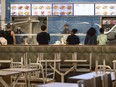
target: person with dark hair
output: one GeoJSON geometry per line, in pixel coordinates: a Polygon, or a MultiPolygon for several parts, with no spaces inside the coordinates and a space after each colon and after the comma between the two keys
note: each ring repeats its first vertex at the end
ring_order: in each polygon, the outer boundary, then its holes
{"type": "Polygon", "coordinates": [[[7,45],[7,40],[5,38],[5,32],[2,30],[0,30],[0,45],[7,45]]]}
{"type": "Polygon", "coordinates": [[[5,31],[5,37],[7,41],[7,44],[12,45],[12,44],[16,44],[16,40],[14,32],[12,30],[12,26],[9,22],[6,27],[7,27],[7,31],[5,31]]]}
{"type": "Polygon", "coordinates": [[[107,43],[107,35],[104,34],[104,29],[102,28],[100,28],[100,35],[98,35],[97,39],[98,45],[106,45],[107,43]]]}
{"type": "Polygon", "coordinates": [[[64,25],[64,29],[62,33],[63,34],[70,34],[69,25],[67,24],[64,25]]]}
{"type": "Polygon", "coordinates": [[[68,45],[75,45],[80,43],[79,37],[75,35],[77,33],[77,29],[72,29],[71,34],[72,35],[69,35],[66,41],[68,45]]]}
{"type": "MultiPolygon", "coordinates": [[[[16,36],[16,44],[23,44],[24,43],[24,39],[23,36],[16,36]]],[[[17,34],[24,34],[24,33],[21,28],[22,27],[18,27],[16,32],[14,33],[17,34]]]]}
{"type": "Polygon", "coordinates": [[[89,45],[93,45],[97,44],[97,39],[96,32],[95,28],[91,27],[87,32],[87,35],[86,35],[84,44],[89,45]]]}
{"type": "Polygon", "coordinates": [[[36,41],[37,39],[38,44],[42,45],[46,45],[49,44],[50,38],[49,32],[48,34],[46,31],[46,27],[47,26],[43,25],[41,27],[42,32],[38,33],[37,36],[36,41]]]}

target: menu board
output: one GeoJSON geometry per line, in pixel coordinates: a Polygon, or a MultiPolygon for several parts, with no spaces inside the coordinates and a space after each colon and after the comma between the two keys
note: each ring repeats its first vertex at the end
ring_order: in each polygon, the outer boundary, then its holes
{"type": "Polygon", "coordinates": [[[53,15],[57,15],[60,16],[65,15],[63,16],[67,16],[71,15],[69,16],[73,15],[73,4],[53,4],[53,15]]]}
{"type": "Polygon", "coordinates": [[[52,15],[52,4],[32,4],[32,15],[35,16],[35,15],[40,16],[48,16],[52,15]]]}
{"type": "Polygon", "coordinates": [[[84,16],[88,15],[92,15],[93,17],[94,13],[94,4],[74,4],[74,14],[75,16],[86,15],[84,16]]]}
{"type": "Polygon", "coordinates": [[[116,15],[116,4],[95,4],[95,15],[116,15]]]}
{"type": "Polygon", "coordinates": [[[31,9],[30,4],[11,4],[11,10],[10,14],[13,16],[20,16],[18,15],[26,16],[31,15],[31,11],[30,7],[31,9]]]}

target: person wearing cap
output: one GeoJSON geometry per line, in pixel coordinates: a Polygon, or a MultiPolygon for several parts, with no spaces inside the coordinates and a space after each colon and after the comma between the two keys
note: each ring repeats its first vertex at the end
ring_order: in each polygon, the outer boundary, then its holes
{"type": "Polygon", "coordinates": [[[5,38],[5,32],[2,30],[0,30],[0,45],[7,45],[7,40],[5,38]]]}
{"type": "Polygon", "coordinates": [[[69,25],[67,24],[64,25],[64,29],[62,33],[63,34],[70,34],[69,25]]]}
{"type": "Polygon", "coordinates": [[[68,36],[66,41],[68,45],[76,45],[80,43],[79,37],[75,35],[77,33],[77,29],[72,29],[71,33],[72,34],[68,36]]]}

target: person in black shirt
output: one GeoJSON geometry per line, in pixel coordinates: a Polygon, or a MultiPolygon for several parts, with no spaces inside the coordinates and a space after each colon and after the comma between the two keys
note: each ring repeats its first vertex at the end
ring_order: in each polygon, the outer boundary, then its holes
{"type": "Polygon", "coordinates": [[[80,41],[78,37],[79,36],[74,35],[77,33],[77,29],[72,29],[71,33],[72,34],[68,36],[67,40],[66,40],[68,45],[75,45],[80,43],[80,41]]]}
{"type": "Polygon", "coordinates": [[[42,32],[41,32],[37,34],[37,39],[36,37],[37,42],[41,45],[45,45],[49,44],[50,38],[50,37],[49,33],[45,32],[46,28],[45,24],[44,26],[43,24],[41,27],[42,32]]]}
{"type": "Polygon", "coordinates": [[[7,27],[7,31],[5,31],[5,37],[7,41],[8,46],[9,45],[13,45],[14,44],[15,45],[16,44],[16,40],[14,32],[12,30],[12,26],[9,22],[6,27],[7,27]]]}
{"type": "Polygon", "coordinates": [[[85,40],[84,44],[87,45],[96,45],[97,43],[97,42],[96,29],[92,27],[87,31],[87,33],[85,39],[85,40]]]}

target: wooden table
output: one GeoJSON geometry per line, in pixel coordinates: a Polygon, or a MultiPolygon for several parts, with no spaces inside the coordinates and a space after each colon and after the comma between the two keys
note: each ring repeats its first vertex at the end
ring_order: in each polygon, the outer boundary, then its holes
{"type": "MultiPolygon", "coordinates": [[[[105,74],[101,72],[95,73],[97,72],[91,72],[89,73],[88,73],[80,75],[73,76],[68,78],[68,82],[72,82],[75,83],[76,81],[76,84],[78,80],[85,80],[90,79],[94,77],[103,76],[105,74]]],[[[115,79],[115,73],[113,72],[106,72],[106,74],[112,73],[111,74],[111,78],[113,82],[115,79]]]]}
{"type": "Polygon", "coordinates": [[[14,87],[16,84],[21,75],[21,72],[17,71],[19,72],[15,71],[10,71],[0,70],[0,81],[3,86],[6,87],[14,87]],[[15,80],[14,80],[12,84],[11,82],[11,86],[8,85],[3,79],[4,76],[8,76],[9,75],[16,75],[17,76],[15,80]]]}
{"type": "Polygon", "coordinates": [[[78,84],[66,83],[58,83],[54,82],[56,83],[52,83],[41,85],[36,86],[38,87],[78,87],[78,84]]]}
{"type": "Polygon", "coordinates": [[[30,87],[30,78],[28,74],[31,72],[38,71],[38,69],[34,69],[24,68],[7,68],[9,69],[4,69],[0,70],[0,72],[1,80],[0,78],[2,85],[3,83],[4,87],[14,87],[21,76],[23,72],[25,75],[26,87],[30,87]],[[17,74],[15,80],[14,79],[12,84],[11,82],[11,86],[8,86],[7,82],[6,84],[5,82],[2,78],[3,76],[10,75],[14,75],[17,74]]]}

